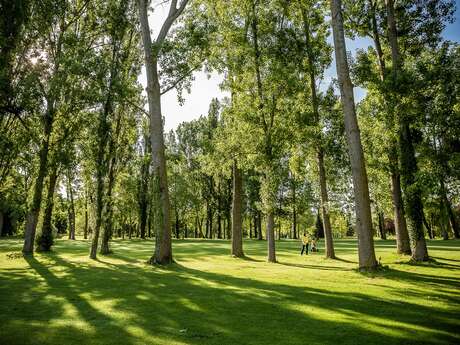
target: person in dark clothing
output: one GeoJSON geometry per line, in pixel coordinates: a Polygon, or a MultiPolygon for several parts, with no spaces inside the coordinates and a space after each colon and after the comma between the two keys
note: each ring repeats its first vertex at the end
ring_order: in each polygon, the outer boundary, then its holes
{"type": "Polygon", "coordinates": [[[308,255],[309,247],[309,241],[310,241],[305,232],[301,239],[302,243],[302,247],[301,254],[302,256],[305,250],[306,255],[308,255]]]}

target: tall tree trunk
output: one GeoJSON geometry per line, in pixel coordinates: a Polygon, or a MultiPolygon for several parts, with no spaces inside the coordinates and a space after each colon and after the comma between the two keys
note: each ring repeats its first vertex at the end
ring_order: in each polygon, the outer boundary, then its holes
{"type": "Polygon", "coordinates": [[[231,252],[232,256],[239,257],[243,257],[244,255],[243,249],[242,232],[242,172],[238,167],[236,159],[233,163],[233,182],[232,215],[232,248],[231,252]]]}
{"type": "Polygon", "coordinates": [[[39,156],[39,168],[37,177],[35,181],[33,199],[28,212],[26,222],[24,237],[24,243],[22,251],[25,254],[33,254],[36,229],[40,211],[44,180],[47,172],[47,168],[49,148],[49,144],[54,117],[54,110],[52,107],[52,101],[49,100],[47,110],[44,117],[44,136],[41,145],[39,156]]]}
{"type": "Polygon", "coordinates": [[[257,220],[258,236],[258,240],[263,240],[262,227],[262,214],[260,210],[258,210],[257,213],[257,220]]]}
{"type": "MultiPolygon", "coordinates": [[[[401,170],[401,180],[404,192],[407,209],[407,214],[409,218],[409,233],[411,238],[412,252],[412,259],[416,261],[425,261],[429,259],[424,235],[423,226],[423,208],[420,187],[416,184],[415,175],[418,170],[413,142],[409,125],[409,121],[405,115],[399,117],[399,139],[401,170]]],[[[393,85],[397,91],[397,84],[398,76],[401,65],[397,35],[396,21],[395,17],[393,0],[385,0],[387,13],[388,33],[388,40],[390,45],[393,69],[393,85]]]]}
{"type": "Polygon", "coordinates": [[[179,215],[177,209],[175,209],[175,235],[176,239],[179,239],[180,226],[179,215]]]}
{"type": "Polygon", "coordinates": [[[75,240],[75,207],[74,203],[73,190],[70,171],[69,171],[67,175],[67,186],[68,194],[70,198],[69,217],[69,239],[74,240],[75,240]]]}
{"type": "Polygon", "coordinates": [[[218,225],[217,234],[217,238],[220,239],[222,238],[222,223],[221,225],[222,220],[221,213],[222,213],[221,196],[221,191],[220,184],[219,182],[218,189],[218,196],[217,215],[217,227],[218,225]]]}
{"type": "Polygon", "coordinates": [[[385,224],[384,217],[384,213],[381,211],[379,211],[378,214],[379,230],[381,239],[384,240],[386,240],[385,224]]]}
{"type": "Polygon", "coordinates": [[[353,178],[355,202],[356,222],[358,237],[359,268],[363,270],[374,270],[377,266],[377,262],[374,249],[372,223],[367,175],[358,124],[355,109],[353,90],[353,86],[350,78],[347,57],[342,14],[342,5],[341,0],[331,0],[332,23],[337,71],[344,114],[344,119],[353,178]]]}
{"type": "Polygon", "coordinates": [[[273,211],[269,211],[267,215],[267,224],[266,233],[268,250],[268,254],[267,261],[269,262],[276,263],[275,243],[274,222],[274,216],[273,211]]]}
{"type": "Polygon", "coordinates": [[[113,225],[113,199],[112,195],[115,182],[115,159],[113,156],[110,164],[108,178],[106,198],[105,208],[103,208],[103,213],[104,223],[103,230],[101,238],[101,246],[100,253],[105,256],[111,252],[109,244],[109,241],[112,235],[113,225]]]}
{"type": "Polygon", "coordinates": [[[83,236],[84,234],[84,239],[87,239],[88,235],[88,200],[87,191],[85,187],[85,210],[84,217],[85,221],[84,226],[84,231],[83,236]]]}
{"type": "Polygon", "coordinates": [[[105,111],[106,110],[100,111],[98,129],[98,149],[97,153],[96,176],[96,206],[95,219],[96,217],[95,227],[92,236],[92,241],[90,251],[90,258],[95,260],[97,256],[97,251],[99,242],[99,238],[102,222],[104,191],[105,162],[105,145],[107,138],[107,132],[106,127],[108,126],[105,111]]]}
{"type": "Polygon", "coordinates": [[[52,214],[54,206],[54,198],[55,190],[58,174],[58,166],[56,163],[53,167],[49,176],[48,192],[47,193],[46,204],[42,227],[41,234],[39,238],[38,247],[38,251],[45,252],[50,251],[53,244],[52,223],[52,214]]]}
{"type": "Polygon", "coordinates": [[[5,218],[8,217],[8,216],[4,214],[2,210],[0,208],[0,237],[2,237],[6,235],[7,234],[3,232],[3,230],[5,222],[5,218]]]}
{"type": "Polygon", "coordinates": [[[295,205],[293,206],[292,217],[292,237],[293,239],[297,239],[297,214],[295,205]]]}
{"type": "MultiPolygon", "coordinates": [[[[397,253],[410,255],[411,251],[409,238],[405,216],[400,181],[400,176],[398,162],[397,142],[393,139],[390,144],[389,152],[388,156],[391,176],[391,185],[393,208],[394,212],[395,226],[397,249],[397,253]]],[[[381,44],[376,15],[376,2],[371,0],[370,0],[372,32],[372,36],[377,54],[381,81],[384,82],[387,76],[386,67],[381,44]]],[[[388,129],[392,131],[394,126],[394,111],[385,99],[385,104],[388,109],[388,114],[387,125],[388,129]]]]}
{"type": "MultiPolygon", "coordinates": [[[[328,258],[335,258],[335,253],[333,243],[332,231],[330,221],[328,201],[327,181],[324,160],[324,150],[322,144],[322,137],[320,133],[316,141],[317,161],[318,171],[320,186],[321,207],[323,226],[325,237],[325,256],[328,258]]],[[[304,31],[307,50],[307,54],[309,65],[311,101],[313,109],[314,119],[316,126],[320,126],[319,103],[317,95],[316,84],[315,62],[313,49],[311,45],[311,37],[309,16],[305,8],[302,8],[302,14],[304,25],[304,31]]],[[[321,133],[321,128],[318,132],[321,133]]]]}
{"type": "Polygon", "coordinates": [[[328,195],[326,181],[326,175],[324,165],[323,155],[323,151],[321,147],[318,150],[317,155],[319,174],[321,197],[321,209],[325,242],[325,256],[328,258],[335,259],[335,253],[333,243],[332,230],[330,220],[328,195]]]}
{"type": "Polygon", "coordinates": [[[423,211],[423,223],[425,227],[426,228],[430,239],[433,239],[434,238],[433,233],[432,227],[430,225],[427,220],[425,216],[425,214],[423,211]]]}
{"type": "Polygon", "coordinates": [[[292,192],[292,237],[293,239],[297,239],[297,218],[296,199],[296,188],[294,176],[293,174],[292,178],[292,182],[291,186],[292,192]]]}
{"type": "Polygon", "coordinates": [[[439,223],[443,240],[448,240],[449,238],[448,231],[449,227],[449,223],[447,213],[447,205],[445,204],[445,200],[442,196],[439,203],[440,211],[439,223]]]}
{"type": "MultiPolygon", "coordinates": [[[[394,212],[395,226],[397,249],[398,254],[410,255],[411,251],[409,237],[404,210],[402,195],[401,190],[400,177],[397,158],[398,160],[397,153],[396,156],[392,155],[393,156],[390,160],[391,178],[391,187],[393,207],[394,212]]],[[[393,151],[396,152],[396,148],[392,148],[393,151]]]]}
{"type": "MultiPolygon", "coordinates": [[[[153,50],[148,20],[147,9],[147,1],[143,0],[138,0],[139,13],[145,57],[145,62],[147,78],[147,92],[149,108],[150,122],[150,131],[152,151],[152,171],[154,203],[157,208],[157,214],[155,217],[155,230],[156,234],[154,255],[150,259],[150,263],[168,264],[173,261],[171,238],[170,204],[168,188],[166,164],[161,107],[161,99],[157,60],[158,49],[153,50]]],[[[159,36],[155,42],[157,46],[161,46],[171,25],[180,14],[187,1],[183,0],[180,7],[176,9],[176,1],[172,1],[168,16],[160,31],[159,36]]]]}
{"type": "Polygon", "coordinates": [[[451,204],[447,196],[447,190],[443,181],[441,179],[441,191],[447,213],[453,233],[455,238],[460,238],[460,227],[455,215],[452,209],[451,204]]]}

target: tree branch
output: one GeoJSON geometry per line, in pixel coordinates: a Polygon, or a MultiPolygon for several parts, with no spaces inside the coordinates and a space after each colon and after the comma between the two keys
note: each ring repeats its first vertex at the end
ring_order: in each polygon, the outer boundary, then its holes
{"type": "Polygon", "coordinates": [[[190,69],[176,80],[170,84],[170,85],[160,92],[160,95],[164,95],[165,94],[174,88],[183,80],[189,76],[195,71],[199,68],[201,67],[201,65],[204,61],[203,59],[200,63],[190,69]]]}
{"type": "Polygon", "coordinates": [[[180,4],[179,8],[177,8],[177,0],[172,0],[171,3],[168,15],[162,26],[160,31],[155,42],[157,44],[162,44],[166,37],[172,25],[177,18],[178,18],[185,8],[189,0],[183,0],[180,4]]]}

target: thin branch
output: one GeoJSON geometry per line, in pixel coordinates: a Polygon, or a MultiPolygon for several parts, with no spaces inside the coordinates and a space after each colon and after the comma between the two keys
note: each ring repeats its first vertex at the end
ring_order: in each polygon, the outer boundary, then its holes
{"type": "Polygon", "coordinates": [[[137,110],[141,112],[148,117],[150,116],[148,112],[143,108],[139,106],[133,102],[128,99],[126,99],[123,101],[127,103],[127,104],[132,106],[137,110]]]}
{"type": "Polygon", "coordinates": [[[172,0],[171,3],[168,15],[162,26],[160,31],[155,42],[157,44],[162,44],[166,37],[171,27],[174,22],[180,15],[183,11],[189,0],[183,0],[180,4],[179,8],[176,8],[177,4],[177,0],[172,0]]]}
{"type": "Polygon", "coordinates": [[[160,95],[163,95],[168,92],[174,88],[182,81],[189,76],[195,71],[199,68],[201,67],[201,65],[204,61],[203,59],[200,63],[190,69],[185,73],[173,82],[170,85],[160,92],[160,95]]]}

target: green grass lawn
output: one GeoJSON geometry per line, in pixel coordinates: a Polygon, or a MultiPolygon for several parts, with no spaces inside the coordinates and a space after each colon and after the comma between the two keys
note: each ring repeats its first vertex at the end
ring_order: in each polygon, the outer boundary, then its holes
{"type": "Polygon", "coordinates": [[[460,344],[460,241],[429,241],[429,251],[435,262],[419,265],[407,264],[407,258],[395,255],[395,241],[376,241],[376,255],[388,268],[375,274],[362,274],[357,272],[356,240],[336,240],[336,252],[341,260],[325,260],[322,253],[299,257],[299,243],[291,241],[277,242],[278,264],[265,263],[266,241],[244,241],[246,260],[229,257],[229,241],[176,240],[173,244],[176,263],[167,268],[153,267],[145,264],[153,249],[153,241],[115,240],[112,244],[113,254],[94,262],[88,259],[88,243],[84,241],[58,240],[53,253],[24,258],[6,254],[20,251],[22,240],[0,240],[0,345],[25,344],[121,344],[278,344],[460,344]]]}

